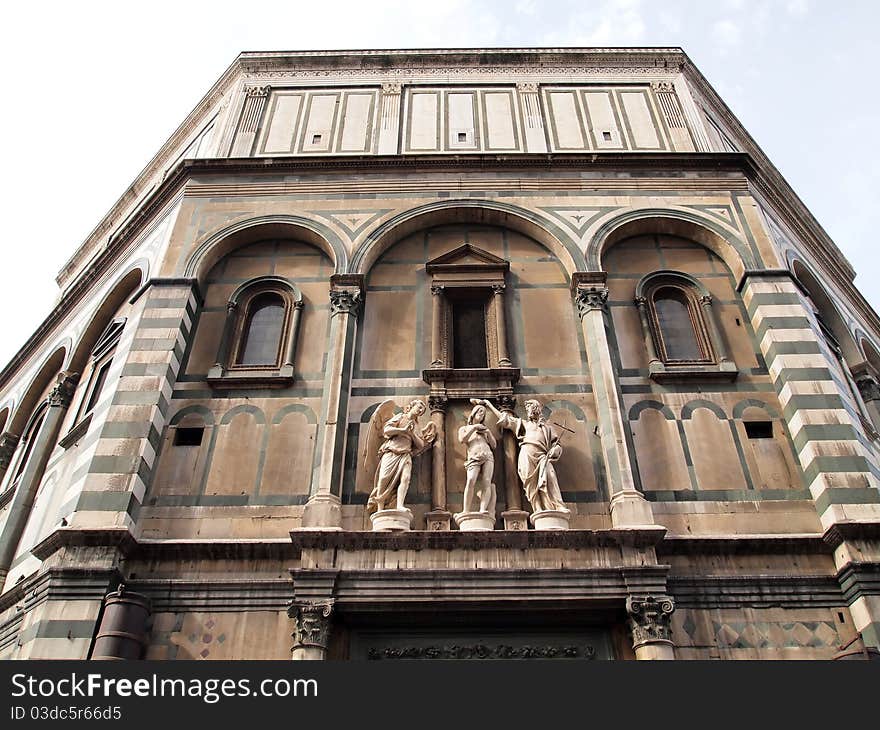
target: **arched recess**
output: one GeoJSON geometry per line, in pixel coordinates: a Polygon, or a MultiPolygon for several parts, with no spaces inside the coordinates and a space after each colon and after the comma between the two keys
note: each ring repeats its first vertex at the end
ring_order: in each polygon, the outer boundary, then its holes
{"type": "Polygon", "coordinates": [[[68,369],[81,374],[98,339],[105,330],[117,311],[146,280],[148,276],[148,263],[144,262],[137,262],[118,278],[93,315],[91,320],[83,333],[72,354],[68,369]]]}
{"type": "Polygon", "coordinates": [[[314,245],[330,257],[337,273],[344,272],[348,265],[348,257],[344,244],[335,232],[324,224],[294,215],[275,215],[260,217],[237,222],[212,234],[194,250],[187,261],[183,272],[185,276],[197,279],[203,285],[208,274],[218,261],[237,248],[266,239],[296,239],[314,245]]]}
{"type": "Polygon", "coordinates": [[[536,240],[557,257],[569,275],[576,271],[584,271],[586,262],[580,250],[562,229],[533,212],[521,207],[495,201],[478,199],[433,202],[404,212],[381,224],[367,236],[351,257],[350,273],[366,274],[385,251],[404,237],[421,229],[447,224],[472,223],[508,228],[536,240]]]}
{"type": "Polygon", "coordinates": [[[842,357],[850,368],[864,361],[856,342],[839,311],[817,277],[807,265],[797,258],[793,258],[790,262],[791,271],[806,292],[818,312],[820,322],[833,337],[840,349],[842,357]]]}
{"type": "Polygon", "coordinates": [[[21,434],[31,415],[39,403],[43,394],[52,383],[57,373],[61,371],[70,349],[69,338],[65,343],[57,347],[45,360],[18,403],[13,416],[10,421],[7,430],[17,435],[21,434]]]}
{"type": "Polygon", "coordinates": [[[6,431],[6,426],[9,419],[11,407],[10,404],[0,408],[0,434],[6,431]]]}
{"type": "Polygon", "coordinates": [[[675,236],[695,241],[712,251],[724,261],[738,280],[746,269],[761,268],[747,245],[740,237],[717,222],[700,216],[693,211],[668,208],[657,209],[645,208],[616,213],[602,224],[589,244],[586,255],[588,270],[595,271],[603,270],[602,257],[607,250],[617,243],[632,236],[648,234],[659,234],[675,236]]]}
{"type": "Polygon", "coordinates": [[[858,337],[859,347],[865,361],[880,375],[880,352],[867,337],[864,333],[857,331],[855,336],[858,337]]]}

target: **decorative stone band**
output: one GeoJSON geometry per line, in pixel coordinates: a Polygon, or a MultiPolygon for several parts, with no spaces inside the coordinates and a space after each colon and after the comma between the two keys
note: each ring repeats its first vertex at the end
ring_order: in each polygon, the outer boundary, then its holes
{"type": "Polygon", "coordinates": [[[880,520],[879,468],[873,455],[851,392],[844,380],[837,360],[825,342],[812,308],[789,273],[784,271],[747,272],[739,286],[765,361],[777,391],[787,425],[824,529],[838,522],[850,520],[880,520]]]}
{"type": "Polygon", "coordinates": [[[335,601],[331,599],[319,602],[312,602],[292,601],[288,608],[288,616],[294,621],[294,644],[293,649],[306,648],[314,648],[325,651],[328,643],[330,628],[330,619],[335,601]]]}
{"type": "Polygon", "coordinates": [[[667,596],[629,596],[626,600],[626,609],[629,616],[629,622],[633,640],[633,648],[637,649],[642,645],[660,643],[672,645],[670,623],[671,615],[674,610],[674,600],[667,596]]]}

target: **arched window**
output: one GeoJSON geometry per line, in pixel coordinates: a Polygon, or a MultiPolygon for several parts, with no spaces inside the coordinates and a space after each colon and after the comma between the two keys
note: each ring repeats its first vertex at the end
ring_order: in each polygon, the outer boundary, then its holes
{"type": "Polygon", "coordinates": [[[18,445],[18,455],[12,475],[7,482],[8,486],[0,495],[0,505],[5,504],[12,496],[17,488],[22,475],[30,459],[36,438],[46,414],[46,406],[45,401],[32,416],[25,428],[24,433],[18,445]]]}
{"type": "Polygon", "coordinates": [[[649,376],[659,381],[700,378],[732,380],[738,375],[735,364],[729,360],[712,309],[712,297],[699,282],[684,273],[672,271],[658,271],[644,277],[637,286],[635,303],[638,307],[649,360],[649,376]]]}
{"type": "Polygon", "coordinates": [[[293,380],[296,338],[303,304],[302,294],[295,285],[279,277],[267,276],[252,280],[234,292],[227,305],[227,317],[216,362],[209,372],[208,381],[214,388],[255,387],[279,387],[287,384],[293,380]]]}

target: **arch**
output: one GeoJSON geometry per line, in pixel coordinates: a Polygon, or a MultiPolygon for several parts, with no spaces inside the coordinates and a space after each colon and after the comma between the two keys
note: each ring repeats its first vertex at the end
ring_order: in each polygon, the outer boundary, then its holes
{"type": "Polygon", "coordinates": [[[92,316],[91,320],[79,340],[73,351],[68,369],[81,374],[98,339],[105,330],[118,310],[147,279],[148,273],[148,262],[134,262],[123,274],[118,277],[92,316]]]}
{"type": "Polygon", "coordinates": [[[682,420],[687,420],[691,418],[694,411],[700,408],[706,408],[716,415],[721,421],[729,419],[723,409],[717,404],[704,399],[695,399],[687,403],[682,407],[681,416],[682,420]]]}
{"type": "Polygon", "coordinates": [[[586,262],[580,250],[562,229],[530,210],[506,203],[481,199],[436,201],[405,211],[384,222],[368,234],[351,258],[350,273],[366,274],[383,253],[394,244],[413,232],[434,226],[461,223],[475,223],[505,227],[532,238],[549,250],[563,265],[569,275],[586,267],[586,262]]]}
{"type": "Polygon", "coordinates": [[[253,416],[257,425],[266,425],[266,418],[264,412],[259,408],[252,405],[247,404],[236,406],[228,410],[222,417],[220,421],[220,425],[227,425],[238,415],[242,413],[247,413],[253,416]]]}
{"type": "Polygon", "coordinates": [[[285,278],[272,275],[267,275],[251,279],[237,288],[230,297],[229,301],[233,304],[238,305],[242,296],[252,288],[262,287],[271,284],[284,288],[292,292],[294,302],[301,302],[303,297],[300,289],[295,283],[285,278]]]}
{"type": "Polygon", "coordinates": [[[317,247],[331,258],[337,273],[344,272],[348,265],[348,257],[344,244],[335,232],[324,224],[295,215],[270,215],[239,221],[227,226],[212,234],[191,253],[184,267],[185,276],[196,279],[203,285],[208,273],[217,262],[232,251],[248,244],[271,238],[295,239],[304,241],[317,247]]]}
{"type": "Polygon", "coordinates": [[[755,399],[744,399],[736,404],[731,412],[734,419],[742,419],[745,410],[750,407],[754,407],[762,410],[766,412],[770,418],[775,420],[779,419],[779,414],[769,403],[755,399]]]}
{"type": "Polygon", "coordinates": [[[661,280],[665,283],[673,282],[685,287],[696,289],[702,297],[710,294],[705,286],[695,278],[685,273],[671,270],[658,270],[645,275],[638,283],[635,290],[636,297],[644,297],[646,292],[656,281],[661,280]]]}
{"type": "Polygon", "coordinates": [[[310,407],[300,404],[290,404],[278,410],[273,416],[271,423],[275,425],[279,424],[285,417],[291,413],[298,413],[304,415],[308,423],[313,425],[317,423],[317,417],[315,413],[310,407]]]}
{"type": "Polygon", "coordinates": [[[24,394],[18,403],[13,416],[10,421],[7,430],[17,435],[21,435],[26,423],[30,420],[31,415],[39,404],[40,397],[52,381],[56,374],[60,372],[68,355],[71,341],[67,339],[65,343],[59,346],[46,358],[27,388],[24,394]]]}
{"type": "Polygon", "coordinates": [[[652,400],[646,400],[635,403],[630,409],[627,416],[627,420],[632,421],[637,421],[640,417],[642,412],[646,410],[657,410],[668,420],[675,420],[674,414],[669,406],[658,401],[652,400]]]}
{"type": "Polygon", "coordinates": [[[214,425],[214,416],[213,411],[202,405],[195,404],[189,405],[177,411],[169,421],[169,426],[176,426],[187,416],[191,414],[196,414],[202,417],[203,422],[207,428],[214,425]]]}
{"type": "Polygon", "coordinates": [[[588,270],[603,271],[602,260],[605,252],[615,244],[627,238],[637,235],[657,233],[682,237],[703,245],[722,259],[738,280],[746,269],[762,268],[744,241],[734,231],[723,226],[720,222],[701,216],[694,211],[674,208],[644,208],[615,213],[599,227],[588,247],[586,255],[588,270]]]}
{"type": "Polygon", "coordinates": [[[809,297],[818,312],[821,322],[830,332],[840,349],[843,358],[847,364],[851,368],[863,361],[860,351],[845,319],[829,294],[811,268],[801,259],[792,256],[790,263],[791,271],[809,297]]]}
{"type": "Polygon", "coordinates": [[[865,361],[880,374],[880,351],[874,345],[865,333],[860,330],[856,330],[854,334],[857,339],[860,349],[865,361]]]}

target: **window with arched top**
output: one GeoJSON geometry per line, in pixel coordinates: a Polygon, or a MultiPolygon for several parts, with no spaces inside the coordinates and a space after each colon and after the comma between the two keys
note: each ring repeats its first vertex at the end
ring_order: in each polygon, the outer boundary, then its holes
{"type": "Polygon", "coordinates": [[[293,382],[295,347],[303,301],[301,292],[295,285],[279,277],[267,276],[252,280],[234,292],[227,305],[227,317],[216,362],[209,372],[208,381],[214,388],[253,387],[278,387],[293,382]]]}
{"type": "Polygon", "coordinates": [[[635,303],[638,308],[648,355],[650,377],[661,382],[698,378],[732,380],[737,376],[736,366],[728,357],[712,308],[712,297],[696,279],[684,273],[665,270],[646,275],[637,285],[635,303]]]}

